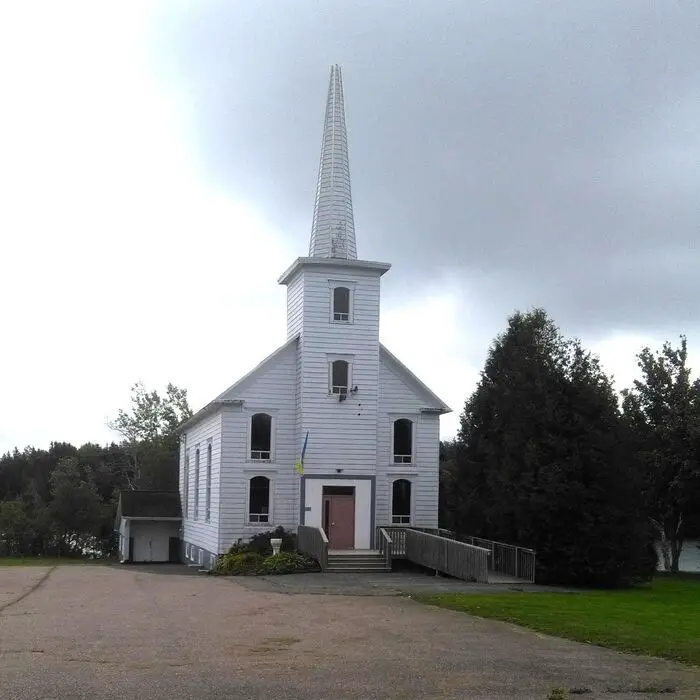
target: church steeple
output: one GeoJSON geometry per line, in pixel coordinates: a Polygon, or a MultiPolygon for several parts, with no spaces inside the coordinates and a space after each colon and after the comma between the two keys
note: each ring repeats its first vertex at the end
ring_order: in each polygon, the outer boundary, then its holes
{"type": "Polygon", "coordinates": [[[309,253],[311,258],[330,258],[356,260],[357,254],[352,203],[342,77],[341,67],[335,64],[331,69],[315,203],[309,253]]]}

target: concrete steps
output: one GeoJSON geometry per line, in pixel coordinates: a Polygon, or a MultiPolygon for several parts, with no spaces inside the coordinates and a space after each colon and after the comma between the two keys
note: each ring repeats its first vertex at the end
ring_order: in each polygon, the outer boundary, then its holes
{"type": "Polygon", "coordinates": [[[390,571],[385,564],[384,556],[378,552],[370,551],[357,551],[338,553],[328,553],[328,565],[326,571],[330,573],[373,573],[390,571]]]}

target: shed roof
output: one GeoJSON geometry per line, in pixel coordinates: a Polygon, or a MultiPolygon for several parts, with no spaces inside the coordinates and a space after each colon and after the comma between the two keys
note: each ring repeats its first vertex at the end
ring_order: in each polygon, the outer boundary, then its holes
{"type": "Polygon", "coordinates": [[[123,517],[128,518],[181,518],[182,515],[179,492],[147,491],[136,491],[121,491],[120,495],[117,518],[123,517]]]}

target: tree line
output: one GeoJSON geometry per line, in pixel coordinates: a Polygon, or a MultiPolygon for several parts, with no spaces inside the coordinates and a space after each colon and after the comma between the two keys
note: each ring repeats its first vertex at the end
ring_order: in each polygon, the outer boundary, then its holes
{"type": "Polygon", "coordinates": [[[666,570],[677,571],[684,540],[700,531],[700,380],[692,380],[687,363],[687,341],[683,336],[677,348],[666,342],[658,352],[644,347],[637,357],[641,377],[618,397],[597,358],[574,339],[565,338],[544,310],[513,314],[505,331],[492,343],[477,387],[465,404],[456,440],[441,443],[440,488],[440,525],[461,533],[527,546],[537,551],[537,577],[540,582],[616,586],[651,577],[657,565],[656,542],[660,547],[666,570]]]}
{"type": "MultiPolygon", "coordinates": [[[[641,378],[619,396],[596,358],[575,339],[565,338],[545,310],[513,314],[505,331],[492,342],[477,388],[466,401],[456,439],[440,444],[440,525],[458,532],[525,546],[537,550],[537,581],[589,585],[623,585],[652,576],[657,564],[655,544],[659,542],[666,570],[677,571],[685,538],[700,535],[700,380],[691,378],[684,336],[676,348],[667,342],[656,352],[644,347],[637,356],[641,378]]],[[[137,383],[128,410],[121,410],[110,425],[122,438],[111,445],[52,443],[49,450],[19,449],[0,457],[0,555],[108,555],[116,551],[113,531],[117,494],[124,489],[176,490],[178,485],[178,441],[174,428],[192,415],[185,390],[169,385],[163,397],[137,383]]]]}
{"type": "Polygon", "coordinates": [[[0,457],[0,556],[108,556],[114,553],[117,545],[113,530],[119,490],[131,489],[176,490],[178,485],[178,441],[173,429],[192,414],[185,390],[169,384],[163,397],[155,391],[149,392],[139,382],[133,388],[129,410],[120,410],[110,426],[122,437],[119,442],[104,446],[88,443],[79,447],[63,442],[53,442],[47,450],[29,447],[21,451],[17,449],[0,457]]]}

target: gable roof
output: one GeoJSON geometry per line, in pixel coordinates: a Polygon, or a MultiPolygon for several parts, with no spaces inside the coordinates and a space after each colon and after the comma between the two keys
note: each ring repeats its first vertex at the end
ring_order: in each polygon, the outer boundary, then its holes
{"type": "Polygon", "coordinates": [[[257,378],[279,357],[290,347],[297,344],[299,335],[297,334],[263,360],[249,372],[242,377],[218,396],[214,401],[225,400],[232,400],[247,385],[253,380],[257,378]]]}
{"type": "Polygon", "coordinates": [[[267,357],[255,367],[229,387],[213,400],[176,428],[175,433],[180,434],[203,418],[215,412],[225,405],[240,405],[243,401],[236,397],[249,383],[263,374],[266,369],[290,347],[296,344],[299,338],[297,334],[267,357]]]}
{"type": "Polygon", "coordinates": [[[427,403],[423,410],[430,410],[442,414],[451,412],[453,410],[434,393],[413,373],[380,342],[380,361],[385,361],[388,367],[393,370],[400,377],[410,386],[426,399],[427,403]]]}
{"type": "Polygon", "coordinates": [[[178,492],[151,491],[135,491],[120,491],[119,503],[117,511],[117,518],[125,517],[146,518],[181,518],[182,514],[180,502],[180,496],[178,492]]]}

